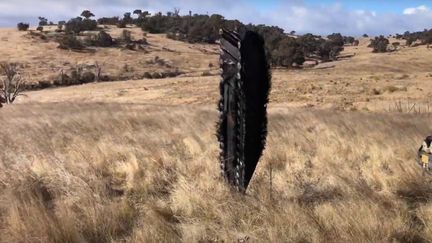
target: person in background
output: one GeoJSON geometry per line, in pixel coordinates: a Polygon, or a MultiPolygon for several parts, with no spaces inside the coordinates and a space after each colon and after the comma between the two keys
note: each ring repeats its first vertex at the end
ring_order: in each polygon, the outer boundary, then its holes
{"type": "Polygon", "coordinates": [[[427,136],[425,140],[423,142],[421,146],[418,151],[418,154],[420,162],[423,168],[429,170],[429,166],[431,165],[432,151],[432,136],[427,136]]]}

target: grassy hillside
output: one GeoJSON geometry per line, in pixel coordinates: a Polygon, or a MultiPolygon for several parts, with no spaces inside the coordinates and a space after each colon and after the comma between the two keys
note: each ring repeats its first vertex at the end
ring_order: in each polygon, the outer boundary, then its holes
{"type": "Polygon", "coordinates": [[[212,106],[183,106],[159,107],[135,104],[126,105],[101,103],[75,104],[62,103],[58,104],[32,104],[9,106],[1,111],[0,172],[0,229],[3,242],[63,242],[150,241],[161,242],[234,241],[247,238],[252,242],[323,242],[379,242],[395,240],[401,242],[432,241],[432,205],[430,201],[432,194],[431,176],[423,174],[415,162],[416,149],[423,136],[431,130],[430,117],[425,115],[411,115],[317,111],[283,108],[270,108],[269,143],[247,195],[243,197],[229,190],[219,178],[218,147],[214,133],[217,115],[212,106]]]}
{"type": "MultiPolygon", "coordinates": [[[[28,93],[18,101],[22,103],[67,101],[72,102],[118,102],[127,103],[140,101],[155,104],[171,103],[176,104],[212,104],[216,101],[219,78],[218,73],[218,45],[191,44],[168,39],[163,35],[143,33],[141,29],[129,27],[134,39],[146,38],[149,44],[144,50],[132,51],[116,47],[106,48],[94,48],[94,52],[76,52],[60,50],[55,42],[46,42],[29,37],[28,33],[10,29],[0,29],[0,61],[16,62],[20,64],[22,73],[28,82],[52,82],[59,77],[62,71],[68,75],[78,67],[83,67],[85,71],[96,72],[95,64],[101,65],[101,74],[115,79],[136,80],[106,84],[90,84],[62,89],[33,92],[28,93]],[[178,77],[154,80],[142,79],[145,73],[166,72],[178,69],[183,74],[178,77]]],[[[313,68],[298,70],[274,69],[273,74],[274,87],[271,97],[272,102],[292,107],[314,107],[328,109],[378,111],[397,111],[401,102],[404,111],[427,112],[431,107],[429,83],[432,79],[432,49],[428,49],[424,46],[404,48],[396,52],[376,54],[368,47],[369,39],[365,38],[360,41],[360,46],[346,46],[342,55],[356,54],[350,58],[344,58],[336,62],[324,63],[313,68]]],[[[109,25],[106,30],[116,39],[121,35],[122,30],[109,25]]]]}
{"type": "MultiPolygon", "coordinates": [[[[72,70],[78,67],[82,67],[86,70],[95,72],[94,66],[97,62],[102,67],[102,75],[107,75],[111,77],[128,77],[132,79],[140,79],[145,72],[160,72],[177,68],[189,76],[199,76],[205,71],[214,71],[214,68],[209,68],[210,63],[216,67],[218,62],[218,50],[216,45],[195,44],[193,45],[167,39],[163,34],[148,34],[135,27],[125,29],[131,31],[131,35],[134,40],[145,38],[148,43],[143,50],[135,51],[115,47],[105,48],[93,48],[92,51],[78,52],[58,49],[58,43],[54,41],[42,40],[38,37],[33,36],[27,32],[20,32],[15,29],[0,29],[0,62],[15,62],[21,64],[23,73],[29,82],[52,81],[58,77],[62,71],[67,74],[72,70]]],[[[108,26],[105,30],[114,38],[120,38],[123,29],[112,26],[108,26]]],[[[45,27],[47,36],[54,35],[56,27],[45,27]]]]}

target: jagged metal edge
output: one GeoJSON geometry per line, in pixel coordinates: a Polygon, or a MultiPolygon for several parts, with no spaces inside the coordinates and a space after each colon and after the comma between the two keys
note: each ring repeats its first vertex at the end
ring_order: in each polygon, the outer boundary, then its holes
{"type": "MultiPolygon", "coordinates": [[[[245,122],[245,96],[243,90],[243,85],[240,74],[241,72],[241,55],[239,55],[240,59],[237,61],[238,69],[235,77],[237,86],[235,90],[234,90],[237,96],[237,120],[235,126],[236,141],[237,141],[235,158],[236,164],[231,167],[236,169],[234,170],[235,176],[234,181],[227,181],[239,191],[245,191],[244,182],[244,171],[245,167],[244,154],[245,122]]],[[[224,78],[224,74],[222,72],[220,86],[220,98],[218,106],[219,112],[220,112],[218,124],[217,135],[221,150],[220,155],[220,165],[223,176],[228,179],[226,168],[226,146],[225,141],[226,131],[225,127],[226,115],[224,111],[224,103],[225,99],[224,94],[224,83],[228,81],[224,78]]],[[[221,52],[220,67],[222,68],[223,64],[228,60],[223,60],[224,49],[221,39],[221,52]]],[[[223,34],[225,31],[225,35],[231,35],[235,36],[237,34],[232,32],[221,30],[221,38],[223,38],[223,34]]],[[[240,52],[240,40],[238,37],[238,44],[237,46],[239,54],[240,52]]],[[[237,38],[234,37],[231,41],[226,40],[231,43],[237,38]]]]}

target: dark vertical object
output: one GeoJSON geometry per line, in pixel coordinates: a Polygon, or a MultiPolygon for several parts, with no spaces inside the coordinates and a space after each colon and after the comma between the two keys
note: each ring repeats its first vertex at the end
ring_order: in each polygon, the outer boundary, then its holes
{"type": "Polygon", "coordinates": [[[264,39],[258,34],[251,31],[245,31],[241,34],[231,31],[221,30],[221,35],[220,44],[221,48],[220,63],[222,70],[222,80],[220,84],[220,90],[221,98],[219,104],[220,118],[218,126],[218,139],[220,143],[221,152],[220,156],[222,173],[228,182],[239,190],[243,192],[247,189],[265,145],[267,133],[267,111],[266,111],[271,83],[271,77],[264,49],[264,39]]]}

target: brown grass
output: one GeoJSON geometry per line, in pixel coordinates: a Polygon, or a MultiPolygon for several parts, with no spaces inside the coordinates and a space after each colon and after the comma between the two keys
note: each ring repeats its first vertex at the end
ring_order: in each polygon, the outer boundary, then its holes
{"type": "MultiPolygon", "coordinates": [[[[0,242],[301,242],[432,242],[432,188],[430,175],[424,174],[415,161],[416,151],[421,141],[431,130],[429,111],[429,99],[425,89],[430,81],[430,61],[432,53],[424,51],[424,47],[406,48],[392,54],[371,54],[366,38],[356,47],[347,47],[343,54],[356,53],[353,58],[333,63],[332,69],[288,70],[273,70],[273,89],[271,95],[268,144],[246,197],[231,191],[220,178],[215,130],[218,93],[218,70],[207,63],[217,63],[217,46],[190,44],[169,40],[160,35],[146,35],[150,45],[145,52],[133,52],[113,48],[97,49],[95,53],[77,53],[58,50],[55,43],[35,41],[14,29],[1,29],[0,39],[7,39],[0,48],[0,59],[21,64],[23,75],[33,81],[50,82],[61,70],[83,65],[103,64],[103,75],[119,75],[122,71],[140,77],[146,72],[164,72],[168,66],[187,72],[181,77],[151,80],[86,84],[64,88],[27,92],[16,103],[0,109],[0,242]],[[152,63],[157,57],[165,63],[152,63]],[[206,72],[216,76],[201,77],[206,72]]],[[[115,37],[120,35],[122,30],[112,27],[107,31],[115,37]]],[[[136,39],[144,34],[140,29],[130,28],[136,39]]]]}
{"type": "Polygon", "coordinates": [[[428,116],[403,114],[347,113],[279,108],[271,108],[268,146],[247,195],[243,196],[229,190],[219,177],[218,147],[214,133],[217,115],[213,106],[186,106],[164,107],[99,103],[77,104],[60,103],[55,106],[49,104],[8,106],[1,111],[0,148],[0,234],[3,242],[181,242],[220,241],[231,242],[246,238],[251,242],[385,242],[393,241],[414,242],[432,241],[432,224],[431,211],[432,187],[430,177],[423,174],[415,162],[417,144],[431,128],[428,116]],[[270,190],[269,170],[272,169],[272,185],[270,190]]]}

